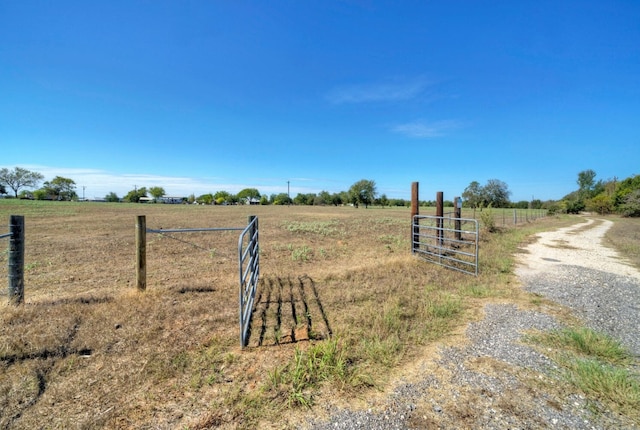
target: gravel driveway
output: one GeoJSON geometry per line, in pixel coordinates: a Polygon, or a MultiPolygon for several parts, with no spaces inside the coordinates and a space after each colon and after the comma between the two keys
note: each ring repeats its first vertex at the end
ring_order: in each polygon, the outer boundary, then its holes
{"type": "MultiPolygon", "coordinates": [[[[433,428],[510,429],[562,428],[573,429],[638,428],[636,424],[611,412],[593,414],[590,402],[577,392],[567,391],[567,384],[560,383],[557,367],[545,356],[520,342],[523,331],[532,329],[545,330],[562,327],[553,316],[553,312],[524,310],[507,303],[486,305],[484,319],[468,326],[466,332],[468,342],[461,346],[441,348],[435,361],[421,363],[414,373],[422,376],[398,383],[394,391],[383,399],[371,400],[370,407],[363,410],[332,410],[328,421],[310,423],[311,429],[429,429],[433,428]]],[[[587,219],[587,223],[539,234],[536,242],[527,246],[521,257],[516,273],[526,290],[540,295],[568,308],[587,326],[618,339],[640,358],[640,271],[625,263],[617,253],[602,244],[602,239],[612,221],[587,219]]]]}

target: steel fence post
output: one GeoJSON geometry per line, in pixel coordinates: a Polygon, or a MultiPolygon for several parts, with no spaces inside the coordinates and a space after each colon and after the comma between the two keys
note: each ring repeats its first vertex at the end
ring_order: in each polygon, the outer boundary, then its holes
{"type": "Polygon", "coordinates": [[[16,305],[23,303],[24,299],[24,239],[25,235],[24,222],[24,216],[16,215],[11,215],[9,223],[10,235],[9,241],[8,276],[9,280],[8,287],[9,303],[16,305]]]}

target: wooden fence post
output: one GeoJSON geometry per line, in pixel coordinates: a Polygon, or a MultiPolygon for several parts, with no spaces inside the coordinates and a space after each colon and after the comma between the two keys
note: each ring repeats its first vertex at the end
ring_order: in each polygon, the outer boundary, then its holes
{"type": "Polygon", "coordinates": [[[25,235],[24,226],[24,216],[16,215],[11,215],[9,223],[10,234],[9,243],[8,273],[9,282],[8,289],[9,301],[11,304],[18,305],[24,302],[24,239],[25,235]]]}
{"type": "Polygon", "coordinates": [[[419,248],[419,221],[415,220],[415,216],[419,215],[419,182],[412,182],[411,199],[411,223],[412,227],[411,238],[411,247],[412,253],[419,248]]]}
{"type": "Polygon", "coordinates": [[[136,229],[136,283],[138,291],[142,291],[146,290],[146,218],[143,214],[142,216],[137,216],[136,229]]]}

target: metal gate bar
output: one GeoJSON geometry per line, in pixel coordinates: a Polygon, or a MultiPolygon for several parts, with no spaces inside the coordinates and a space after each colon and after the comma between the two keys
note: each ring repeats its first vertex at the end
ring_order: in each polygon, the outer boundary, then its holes
{"type": "Polygon", "coordinates": [[[240,235],[238,242],[239,268],[239,277],[240,281],[239,300],[240,336],[241,346],[244,347],[248,345],[248,338],[254,300],[259,277],[259,248],[258,225],[258,217],[252,216],[249,223],[240,235]]]}
{"type": "Polygon", "coordinates": [[[478,275],[478,221],[474,219],[459,218],[439,216],[428,216],[414,215],[412,224],[413,236],[412,252],[425,260],[454,270],[473,275],[478,275]],[[444,227],[446,218],[449,222],[449,227],[453,221],[455,228],[444,227]],[[470,225],[471,228],[464,229],[464,225],[470,225]]]}

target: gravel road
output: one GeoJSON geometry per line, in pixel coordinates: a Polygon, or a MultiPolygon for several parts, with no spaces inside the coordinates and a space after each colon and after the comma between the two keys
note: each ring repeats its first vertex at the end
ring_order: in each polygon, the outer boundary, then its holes
{"type": "MultiPolygon", "coordinates": [[[[484,319],[469,325],[466,331],[467,342],[461,346],[440,348],[437,359],[420,363],[413,376],[397,383],[393,392],[382,399],[373,399],[368,406],[360,410],[331,410],[329,421],[311,421],[308,427],[315,430],[334,429],[531,429],[545,428],[580,429],[639,428],[637,424],[609,411],[592,412],[594,404],[578,392],[572,392],[561,382],[558,369],[550,359],[520,341],[524,331],[533,329],[547,330],[561,327],[561,323],[542,307],[542,311],[524,310],[509,302],[486,305],[484,319]]],[[[536,242],[529,245],[521,255],[516,273],[525,290],[541,295],[569,309],[587,326],[618,339],[640,358],[640,271],[629,265],[613,250],[602,245],[602,238],[612,223],[606,220],[587,219],[587,223],[539,234],[536,242]]]]}

